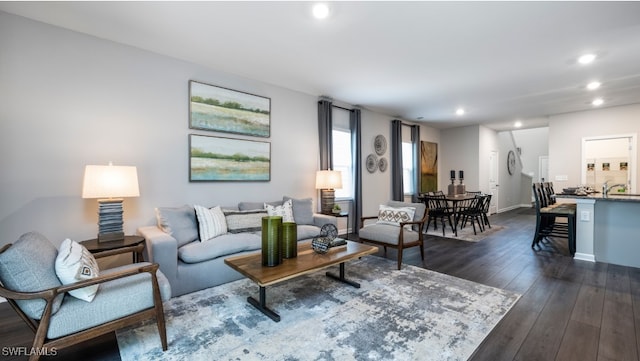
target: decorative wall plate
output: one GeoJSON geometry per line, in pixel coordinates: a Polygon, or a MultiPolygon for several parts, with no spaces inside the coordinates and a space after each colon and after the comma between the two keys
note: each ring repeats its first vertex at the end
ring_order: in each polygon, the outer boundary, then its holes
{"type": "Polygon", "coordinates": [[[382,135],[377,135],[374,140],[374,149],[376,154],[379,155],[383,155],[386,151],[387,147],[387,143],[386,138],[382,135]]]}
{"type": "Polygon", "coordinates": [[[513,151],[511,149],[508,153],[507,160],[507,168],[509,175],[513,175],[513,174],[515,170],[515,164],[516,160],[515,159],[515,155],[513,151]]]}
{"type": "Polygon", "coordinates": [[[381,172],[385,172],[388,166],[388,162],[386,158],[383,157],[379,159],[378,163],[378,167],[381,172]]]}
{"type": "Polygon", "coordinates": [[[369,154],[366,159],[366,167],[369,172],[370,173],[374,173],[378,167],[378,160],[375,154],[369,154]]]}

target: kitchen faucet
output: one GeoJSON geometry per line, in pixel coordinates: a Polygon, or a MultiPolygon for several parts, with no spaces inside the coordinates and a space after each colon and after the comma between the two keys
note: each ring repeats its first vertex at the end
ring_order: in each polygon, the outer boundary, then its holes
{"type": "Polygon", "coordinates": [[[608,181],[605,181],[603,185],[603,198],[608,198],[608,193],[615,187],[622,187],[625,192],[627,188],[627,185],[625,184],[616,184],[609,186],[607,185],[608,181]]]}

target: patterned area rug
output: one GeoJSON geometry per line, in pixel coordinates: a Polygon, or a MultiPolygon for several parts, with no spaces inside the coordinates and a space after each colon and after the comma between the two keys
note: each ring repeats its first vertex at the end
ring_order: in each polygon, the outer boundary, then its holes
{"type": "Polygon", "coordinates": [[[246,300],[248,294],[258,298],[258,286],[248,280],[242,280],[171,299],[165,305],[169,349],[163,353],[155,324],[148,323],[116,332],[122,360],[412,360],[467,360],[481,342],[518,299],[520,295],[405,264],[399,272],[395,262],[372,255],[346,264],[346,277],[361,283],[361,288],[357,289],[330,279],[321,271],[284,282],[267,288],[267,303],[283,319],[277,324],[249,305],[246,300]]]}
{"type": "Polygon", "coordinates": [[[448,223],[449,222],[445,222],[445,235],[443,236],[441,223],[438,223],[436,231],[433,228],[433,224],[430,225],[428,230],[426,234],[430,236],[435,236],[448,238],[466,241],[471,242],[478,242],[484,239],[505,228],[506,227],[500,226],[492,225],[492,228],[486,227],[484,231],[481,232],[476,224],[476,234],[474,234],[473,227],[469,224],[461,229],[457,229],[457,236],[454,235],[448,223]]]}

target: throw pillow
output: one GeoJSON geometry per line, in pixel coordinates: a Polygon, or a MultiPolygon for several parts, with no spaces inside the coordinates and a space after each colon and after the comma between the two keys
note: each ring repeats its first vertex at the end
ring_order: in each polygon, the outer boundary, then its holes
{"type": "Polygon", "coordinates": [[[285,202],[280,206],[273,206],[265,203],[264,208],[266,209],[269,216],[283,216],[283,222],[295,222],[293,215],[292,202],[293,201],[289,200],[285,202]]]}
{"type": "Polygon", "coordinates": [[[186,205],[179,207],[159,207],[155,209],[158,227],[163,231],[176,239],[179,247],[194,241],[198,238],[198,227],[194,208],[188,205],[186,205]]]}
{"type": "Polygon", "coordinates": [[[231,210],[224,210],[224,214],[226,219],[227,227],[229,233],[256,232],[261,231],[262,222],[262,218],[268,215],[267,211],[263,209],[256,209],[254,210],[239,211],[231,210]]]}
{"type": "Polygon", "coordinates": [[[224,214],[219,206],[210,209],[199,205],[193,205],[196,212],[198,223],[200,242],[208,241],[227,232],[227,226],[224,214]]]}
{"type": "Polygon", "coordinates": [[[398,226],[400,222],[412,222],[415,212],[415,208],[411,207],[402,207],[396,208],[383,205],[379,205],[378,219],[376,223],[381,224],[386,224],[398,226]]]}
{"type": "MultiPolygon", "coordinates": [[[[85,247],[78,243],[69,239],[65,239],[62,243],[55,261],[55,272],[61,282],[65,285],[88,279],[96,278],[99,274],[99,270],[97,262],[94,257],[85,247]]],[[[67,292],[72,296],[90,303],[96,295],[99,286],[96,284],[67,292]]]]}
{"type": "Polygon", "coordinates": [[[284,201],[292,200],[293,217],[295,218],[297,224],[310,225],[314,225],[313,214],[313,206],[311,198],[299,199],[292,198],[284,195],[283,200],[284,201]]]}
{"type": "MultiPolygon", "coordinates": [[[[34,292],[61,286],[62,284],[55,273],[55,264],[57,249],[48,239],[38,232],[30,232],[23,235],[5,251],[0,254],[0,281],[7,289],[24,292],[34,292]]],[[[42,299],[33,299],[31,300],[15,300],[21,310],[31,318],[39,320],[47,303],[42,299]]],[[[54,301],[52,313],[56,313],[61,305],[64,295],[60,293],[54,301]]]]}

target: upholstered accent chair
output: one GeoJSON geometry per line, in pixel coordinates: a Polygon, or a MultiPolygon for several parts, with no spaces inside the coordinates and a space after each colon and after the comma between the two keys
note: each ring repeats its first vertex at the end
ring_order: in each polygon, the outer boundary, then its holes
{"type": "Polygon", "coordinates": [[[394,201],[390,201],[385,205],[381,205],[377,216],[362,217],[362,226],[359,231],[359,238],[360,242],[369,243],[384,247],[385,254],[388,247],[397,249],[398,255],[398,270],[401,269],[403,254],[403,249],[417,246],[420,247],[421,260],[424,260],[423,236],[422,231],[428,218],[428,212],[425,204],[394,201]],[[372,222],[375,218],[376,222],[372,222]]]}
{"type": "MultiPolygon", "coordinates": [[[[60,349],[116,330],[149,319],[156,319],[163,351],[167,349],[166,329],[162,301],[171,298],[171,290],[167,279],[158,269],[158,265],[145,262],[122,266],[102,271],[95,277],[62,285],[56,274],[56,259],[59,253],[54,245],[40,233],[31,232],[21,236],[15,243],[6,245],[0,249],[0,296],[4,297],[35,334],[30,360],[38,360],[43,350],[60,349]],[[89,289],[95,285],[99,285],[97,291],[90,302],[71,295],[68,291],[89,289]]],[[[95,254],[95,258],[116,254],[113,250],[95,254]]]]}

